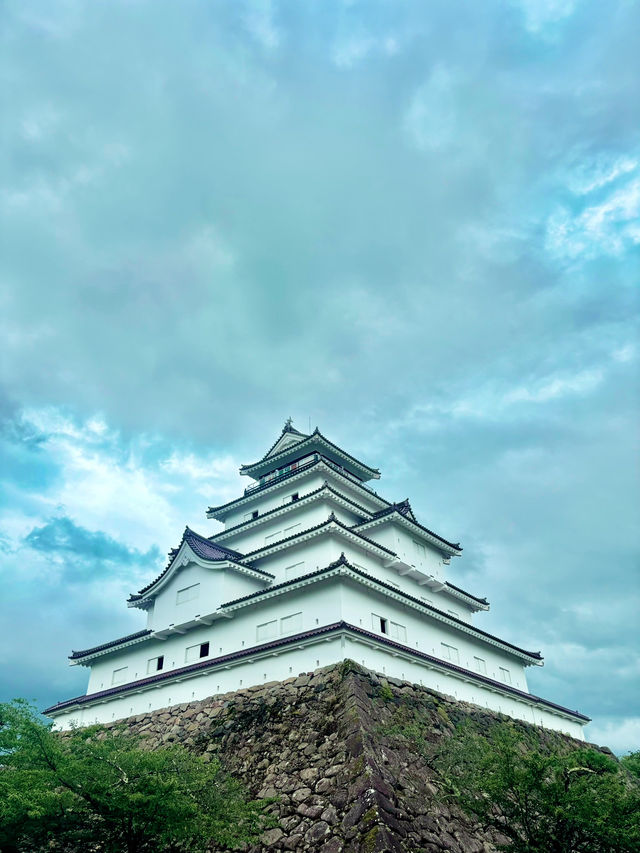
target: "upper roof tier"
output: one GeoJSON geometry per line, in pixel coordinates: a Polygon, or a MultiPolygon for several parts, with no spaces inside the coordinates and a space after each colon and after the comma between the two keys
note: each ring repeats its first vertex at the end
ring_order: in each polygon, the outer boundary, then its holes
{"type": "Polygon", "coordinates": [[[289,418],[285,423],[281,435],[260,460],[240,467],[240,474],[249,476],[257,480],[282,467],[296,460],[313,453],[319,453],[343,468],[363,482],[381,477],[379,470],[359,461],[323,436],[317,427],[311,435],[304,434],[294,428],[289,418]]]}

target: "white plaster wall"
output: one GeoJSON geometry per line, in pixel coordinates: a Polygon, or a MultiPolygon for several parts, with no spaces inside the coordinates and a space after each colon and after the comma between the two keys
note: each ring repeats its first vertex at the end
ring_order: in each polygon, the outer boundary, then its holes
{"type": "Polygon", "coordinates": [[[253,500],[247,500],[242,506],[231,508],[224,520],[225,529],[232,527],[245,521],[247,514],[256,509],[263,513],[282,505],[282,496],[298,491],[301,496],[317,489],[326,481],[335,489],[366,509],[376,511],[381,508],[379,502],[367,494],[368,490],[339,475],[327,466],[320,464],[296,476],[289,477],[267,489],[257,491],[253,500]]]}
{"type": "MultiPolygon", "coordinates": [[[[527,692],[524,664],[512,655],[374,591],[348,582],[334,580],[269,599],[235,612],[233,618],[216,620],[211,626],[202,625],[162,641],[154,638],[95,660],[89,683],[89,694],[112,687],[113,670],[127,666],[126,684],[146,678],[148,659],[164,654],[164,673],[185,666],[185,648],[209,641],[209,659],[258,645],[257,625],[276,620],[278,638],[282,635],[281,620],[295,613],[301,614],[295,633],[344,620],[373,633],[372,612],[407,628],[405,647],[442,657],[442,641],[457,649],[459,665],[474,672],[474,655],[485,660],[486,675],[500,682],[500,665],[510,670],[511,686],[527,692]]],[[[82,723],[109,720],[285,677],[351,657],[371,669],[426,684],[462,699],[581,737],[582,727],[561,716],[438,671],[432,666],[349,640],[316,641],[310,648],[280,651],[263,659],[224,664],[173,684],[162,683],[130,696],[109,699],[106,703],[58,717],[58,725],[67,725],[72,718],[82,723]]],[[[461,618],[469,617],[469,609],[442,592],[435,592],[383,565],[384,560],[336,535],[323,535],[304,543],[295,543],[257,562],[258,567],[275,575],[274,584],[326,567],[344,553],[349,561],[397,588],[461,618]]],[[[210,570],[194,564],[180,570],[162,591],[149,615],[149,625],[158,631],[214,610],[222,603],[268,586],[231,570],[210,570]],[[200,597],[177,606],[176,591],[200,582],[200,597]]],[[[298,490],[300,496],[319,487],[325,479],[332,481],[337,489],[374,510],[379,506],[326,467],[319,467],[280,484],[226,517],[227,527],[243,521],[249,509],[265,510],[282,506],[282,497],[298,490]]],[[[286,515],[225,541],[228,546],[244,552],[263,546],[265,534],[299,522],[301,530],[323,521],[332,509],[345,524],[353,523],[358,516],[326,500],[301,508],[294,503],[286,515]]],[[[441,553],[427,544],[424,556],[415,551],[412,535],[397,524],[386,524],[364,534],[396,552],[408,563],[445,580],[441,553]]]]}
{"type": "Polygon", "coordinates": [[[457,649],[459,665],[476,672],[475,655],[485,661],[486,675],[501,681],[500,665],[509,670],[512,686],[522,690],[528,690],[523,663],[519,659],[482,640],[469,637],[456,629],[376,592],[353,583],[331,580],[252,604],[235,611],[232,619],[217,619],[212,625],[193,628],[183,634],[174,634],[164,640],[154,638],[96,659],[92,669],[88,693],[111,687],[113,670],[128,666],[126,683],[147,677],[147,660],[161,654],[165,657],[164,672],[184,666],[186,647],[210,641],[210,658],[236,651],[257,644],[256,625],[302,611],[302,620],[296,631],[304,631],[343,620],[369,631],[375,631],[372,612],[405,627],[407,632],[406,641],[395,639],[411,648],[442,658],[442,642],[457,649]]]}
{"type": "Polygon", "coordinates": [[[452,674],[436,670],[423,663],[399,657],[395,658],[383,650],[373,649],[348,637],[346,641],[345,656],[382,674],[428,687],[461,700],[551,729],[564,732],[580,740],[584,739],[583,726],[579,723],[548,710],[534,705],[524,700],[491,691],[479,684],[474,684],[461,681],[452,674]]]}
{"type": "Polygon", "coordinates": [[[177,625],[193,619],[197,615],[210,613],[216,610],[225,601],[265,588],[266,583],[231,569],[219,569],[205,568],[192,562],[187,566],[179,569],[160,591],[155,600],[152,615],[148,622],[148,627],[156,631],[162,630],[173,624],[177,625]],[[177,591],[199,583],[198,597],[182,603],[177,603],[177,591]]]}
{"type": "Polygon", "coordinates": [[[421,585],[414,579],[406,575],[401,575],[398,570],[384,565],[382,560],[369,552],[354,547],[349,543],[345,543],[343,549],[349,562],[375,577],[421,600],[470,623],[472,614],[469,608],[462,602],[447,594],[443,591],[435,592],[425,585],[421,585]]]}
{"type": "Polygon", "coordinates": [[[70,711],[56,717],[56,728],[66,728],[72,724],[87,725],[96,722],[106,722],[184,702],[188,702],[274,680],[283,680],[288,677],[347,659],[351,659],[381,674],[423,685],[465,701],[583,739],[583,726],[551,711],[503,694],[493,692],[480,685],[466,683],[445,672],[438,671],[426,663],[411,660],[402,656],[394,657],[383,649],[372,648],[350,637],[319,638],[305,647],[291,649],[286,653],[216,667],[210,671],[181,681],[149,688],[138,693],[113,698],[103,703],[70,711]]]}
{"type": "Polygon", "coordinates": [[[287,511],[253,525],[248,529],[240,530],[224,539],[221,544],[245,554],[269,545],[327,521],[332,511],[338,520],[349,526],[356,522],[357,517],[340,506],[332,499],[317,499],[308,504],[302,504],[298,501],[290,503],[290,495],[286,495],[287,503],[283,506],[287,511]]]}
{"type": "Polygon", "coordinates": [[[68,728],[72,723],[79,725],[89,725],[96,722],[103,723],[185,702],[193,701],[271,681],[279,681],[341,660],[343,642],[339,637],[319,642],[308,648],[290,650],[286,655],[270,656],[250,663],[246,660],[230,665],[219,666],[212,670],[181,681],[150,688],[142,692],[111,699],[107,702],[71,711],[56,717],[56,729],[68,728]]]}
{"type": "Polygon", "coordinates": [[[267,489],[257,491],[252,500],[248,500],[241,506],[232,509],[224,519],[225,529],[232,527],[247,520],[246,515],[257,509],[261,514],[281,506],[283,497],[297,491],[301,496],[317,489],[323,484],[325,477],[316,467],[297,476],[290,477],[267,489]]]}
{"type": "Polygon", "coordinates": [[[363,532],[366,536],[392,550],[406,563],[427,574],[431,574],[442,580],[446,580],[447,567],[444,563],[443,553],[416,535],[413,535],[398,523],[388,522],[363,532]],[[414,541],[425,547],[424,555],[415,548],[414,541]]]}
{"type": "Polygon", "coordinates": [[[288,566],[304,561],[305,565],[304,573],[308,573],[327,566],[332,562],[338,559],[346,544],[342,538],[327,533],[323,533],[303,543],[292,543],[285,548],[252,563],[258,567],[275,575],[274,585],[288,579],[285,570],[288,566]]]}
{"type": "Polygon", "coordinates": [[[453,647],[458,651],[458,660],[451,661],[473,672],[478,671],[473,657],[478,657],[485,661],[486,672],[482,673],[498,681],[503,680],[499,667],[508,668],[512,686],[528,692],[524,665],[520,659],[482,640],[471,637],[458,630],[374,591],[354,584],[349,584],[342,596],[344,620],[368,631],[375,631],[372,613],[407,627],[406,646],[445,660],[441,642],[453,647]]]}
{"type": "Polygon", "coordinates": [[[317,627],[340,621],[342,612],[341,585],[328,583],[314,586],[312,597],[304,590],[272,598],[234,612],[232,618],[217,619],[211,626],[202,625],[191,629],[184,634],[173,634],[166,639],[152,638],[118,651],[96,658],[91,669],[88,694],[113,687],[113,671],[128,666],[125,684],[157,673],[147,673],[148,660],[164,654],[164,673],[187,665],[185,654],[188,647],[207,642],[210,644],[209,658],[235,652],[292,633],[281,630],[280,619],[296,613],[302,613],[300,625],[296,627],[295,633],[311,630],[317,627]],[[258,641],[257,626],[274,620],[278,622],[276,635],[267,639],[258,641]]]}

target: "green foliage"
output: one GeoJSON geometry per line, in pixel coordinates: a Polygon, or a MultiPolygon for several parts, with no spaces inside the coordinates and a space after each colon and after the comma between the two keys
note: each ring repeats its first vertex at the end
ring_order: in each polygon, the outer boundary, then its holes
{"type": "Polygon", "coordinates": [[[208,762],[177,745],[149,750],[141,740],[121,729],[92,726],[57,735],[23,699],[0,706],[0,852],[17,853],[45,848],[49,851],[82,851],[90,849],[96,853],[141,853],[176,850],[192,853],[206,850],[211,842],[233,849],[254,838],[274,821],[263,814],[263,803],[247,801],[242,787],[223,772],[216,761],[208,762]]]}
{"type": "Polygon", "coordinates": [[[379,689],[379,693],[380,697],[386,701],[390,701],[393,700],[394,696],[393,692],[388,684],[382,684],[379,689]]]}
{"type": "Polygon", "coordinates": [[[636,751],[626,755],[621,758],[621,763],[628,772],[637,779],[640,780],[640,751],[636,751]]]}
{"type": "MultiPolygon", "coordinates": [[[[591,748],[572,748],[559,737],[548,748],[542,749],[538,737],[522,728],[507,723],[494,726],[488,733],[480,734],[470,726],[462,727],[454,736],[441,738],[436,747],[431,746],[429,758],[440,779],[445,798],[456,804],[486,827],[493,827],[509,840],[503,849],[520,853],[631,853],[640,849],[640,787],[637,779],[613,758],[591,748]]],[[[626,761],[630,770],[638,767],[638,753],[626,761]]]]}

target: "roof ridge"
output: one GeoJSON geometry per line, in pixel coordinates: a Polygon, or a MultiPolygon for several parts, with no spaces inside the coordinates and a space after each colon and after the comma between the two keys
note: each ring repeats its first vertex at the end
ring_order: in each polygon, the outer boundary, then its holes
{"type": "MultiPolygon", "coordinates": [[[[325,478],[322,485],[316,489],[300,497],[297,503],[302,503],[309,498],[317,495],[323,491],[328,491],[360,510],[366,514],[372,515],[371,511],[362,506],[331,486],[325,478]]],[[[216,541],[216,537],[225,535],[269,516],[289,508],[289,504],[277,506],[254,518],[249,519],[226,529],[210,537],[208,537],[210,541],[216,541]]]]}
{"type": "MultiPolygon", "coordinates": [[[[178,554],[185,542],[197,556],[210,562],[221,562],[227,560],[244,566],[243,562],[244,556],[239,552],[212,541],[198,533],[186,525],[178,548],[169,550],[170,560],[160,574],[152,581],[141,589],[135,594],[130,595],[128,601],[137,601],[159,582],[169,571],[174,563],[178,554]],[[214,549],[224,555],[218,558],[204,555],[196,550],[197,542],[208,548],[214,549]]],[[[264,574],[270,574],[250,566],[245,566],[251,570],[264,574]]]]}
{"type": "MultiPolygon", "coordinates": [[[[317,426],[311,435],[306,436],[302,441],[293,446],[294,447],[299,447],[315,437],[319,437],[323,441],[341,454],[355,463],[362,468],[372,471],[380,475],[379,469],[362,462],[330,440],[319,431],[317,426]]],[[[241,473],[245,473],[266,461],[267,461],[268,455],[273,449],[277,443],[276,441],[263,457],[254,463],[242,464],[240,468],[241,473]]],[[[274,460],[290,451],[292,447],[288,447],[273,456],[271,460],[274,460]]]]}
{"type": "Polygon", "coordinates": [[[524,649],[497,636],[483,630],[455,616],[392,585],[386,581],[382,580],[350,563],[342,553],[340,558],[322,568],[290,580],[271,586],[267,589],[255,591],[220,605],[221,608],[227,607],[295,584],[300,581],[304,581],[320,575],[342,565],[347,567],[356,574],[381,586],[417,604],[424,609],[433,611],[456,623],[464,629],[495,641],[529,657],[539,660],[543,659],[540,652],[534,652],[524,649]]]}
{"type": "Polygon", "coordinates": [[[139,639],[152,634],[152,630],[147,628],[102,644],[83,650],[72,650],[72,654],[68,656],[70,660],[75,660],[91,654],[132,640],[139,639]]]}
{"type": "Polygon", "coordinates": [[[355,526],[362,526],[391,514],[395,512],[430,535],[439,540],[450,547],[459,551],[463,550],[459,543],[453,543],[423,525],[414,518],[409,517],[398,509],[398,504],[394,503],[390,506],[375,513],[372,518],[355,526]]]}
{"type": "Polygon", "coordinates": [[[246,553],[243,558],[249,562],[255,559],[255,555],[281,544],[303,536],[307,534],[318,530],[323,527],[334,524],[341,528],[346,532],[350,533],[358,537],[393,556],[397,556],[395,552],[355,531],[353,527],[349,527],[338,520],[333,512],[326,520],[304,530],[299,533],[289,536],[270,544],[246,553]]]}
{"type": "Polygon", "coordinates": [[[278,485],[289,479],[309,470],[316,465],[324,464],[330,467],[337,475],[342,477],[348,482],[361,489],[374,500],[377,500],[390,506],[390,502],[372,489],[366,487],[360,483],[356,483],[340,471],[338,466],[330,460],[318,453],[318,458],[299,467],[295,470],[264,484],[254,487],[249,493],[217,506],[209,506],[206,511],[207,517],[211,514],[230,507],[278,485]]]}

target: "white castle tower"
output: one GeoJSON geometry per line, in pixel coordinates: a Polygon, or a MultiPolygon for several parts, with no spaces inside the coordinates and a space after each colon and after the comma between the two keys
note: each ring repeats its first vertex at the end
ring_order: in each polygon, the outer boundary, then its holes
{"type": "Polygon", "coordinates": [[[472,625],[474,612],[490,609],[488,602],[448,581],[450,558],[460,556],[462,548],[428,529],[417,520],[407,499],[393,504],[367,486],[380,472],[353,457],[316,431],[309,435],[296,431],[289,418],[276,442],[258,462],[242,466],[239,472],[255,480],[237,500],[207,510],[207,517],[224,523],[224,529],[208,538],[186,528],[178,548],[171,551],[164,572],[128,600],[128,605],[146,611],[146,629],[70,655],[71,663],[91,668],[87,694],[61,702],[45,711],[60,727],[112,720],[288,677],[348,659],[387,676],[418,683],[463,700],[580,738],[588,717],[529,693],[525,668],[543,663],[540,653],[523,649],[472,625]]]}

